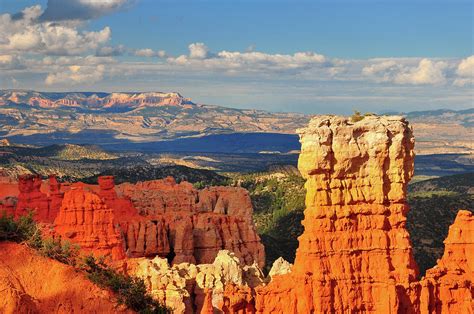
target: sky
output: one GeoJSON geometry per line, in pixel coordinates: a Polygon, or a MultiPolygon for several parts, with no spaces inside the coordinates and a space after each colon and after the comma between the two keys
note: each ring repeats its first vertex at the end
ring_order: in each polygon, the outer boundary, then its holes
{"type": "Polygon", "coordinates": [[[474,107],[473,1],[410,0],[306,1],[259,0],[247,1],[215,0],[211,1],[155,0],[0,0],[0,89],[29,89],[41,91],[176,91],[195,102],[232,107],[310,113],[332,113],[347,114],[357,110],[365,112],[403,112],[444,108],[465,109],[474,107]]]}

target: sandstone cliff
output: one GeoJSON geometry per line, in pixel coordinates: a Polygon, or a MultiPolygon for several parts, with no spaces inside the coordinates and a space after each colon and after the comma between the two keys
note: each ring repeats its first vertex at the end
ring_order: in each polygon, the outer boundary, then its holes
{"type": "Polygon", "coordinates": [[[120,259],[125,257],[124,247],[120,232],[117,226],[113,209],[108,207],[101,198],[94,193],[85,191],[81,188],[76,188],[65,193],[59,213],[54,222],[54,229],[56,233],[74,243],[79,244],[83,251],[89,251],[99,255],[111,255],[113,259],[120,259]]]}
{"type": "Polygon", "coordinates": [[[413,174],[414,138],[407,121],[400,117],[383,117],[369,116],[358,122],[335,116],[320,116],[312,119],[308,127],[298,131],[302,147],[298,165],[300,171],[306,179],[306,204],[303,234],[300,238],[294,266],[288,274],[274,277],[268,285],[255,288],[232,286],[226,288],[222,311],[227,312],[242,311],[264,313],[350,313],[355,312],[378,313],[437,313],[441,310],[459,313],[471,313],[473,304],[472,275],[472,253],[468,251],[474,242],[472,231],[472,215],[461,211],[446,241],[446,252],[439,264],[421,282],[417,282],[417,270],[405,224],[408,207],[406,203],[406,186],[413,174]]]}
{"type": "Polygon", "coordinates": [[[173,255],[173,263],[212,263],[219,250],[228,250],[234,252],[245,264],[252,264],[255,260],[261,268],[264,264],[264,250],[252,220],[253,209],[249,195],[245,189],[233,187],[213,187],[197,190],[188,181],[177,184],[173,178],[169,177],[163,180],[146,181],[135,184],[124,183],[116,187],[117,192],[125,199],[130,199],[133,205],[145,219],[138,220],[134,219],[128,224],[121,224],[126,236],[127,247],[130,255],[135,257],[158,255],[162,257],[173,255]],[[149,253],[143,252],[144,247],[149,248],[149,253]],[[153,243],[147,243],[150,237],[153,243]],[[170,236],[165,240],[165,234],[170,236]]]}

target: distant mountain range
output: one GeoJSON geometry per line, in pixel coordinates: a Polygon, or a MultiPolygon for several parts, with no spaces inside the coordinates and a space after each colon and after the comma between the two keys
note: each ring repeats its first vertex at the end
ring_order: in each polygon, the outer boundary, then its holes
{"type": "MultiPolygon", "coordinates": [[[[252,147],[251,152],[285,149],[292,150],[299,145],[295,136],[295,130],[306,125],[311,116],[297,113],[276,113],[259,110],[229,108],[195,103],[177,93],[148,92],[140,93],[109,93],[75,92],[56,93],[21,90],[0,90],[0,138],[6,138],[15,143],[45,145],[71,143],[80,144],[96,144],[112,149],[159,151],[174,151],[176,144],[180,151],[185,151],[189,146],[192,151],[199,151],[199,145],[206,145],[205,151],[224,151],[226,145],[247,145],[252,147]],[[247,136],[243,142],[237,134],[250,134],[269,134],[266,136],[247,136]],[[278,145],[269,139],[270,134],[278,134],[278,145]]],[[[474,124],[474,109],[459,111],[445,110],[405,113],[414,127],[418,153],[464,153],[472,151],[472,128],[474,124]]]]}

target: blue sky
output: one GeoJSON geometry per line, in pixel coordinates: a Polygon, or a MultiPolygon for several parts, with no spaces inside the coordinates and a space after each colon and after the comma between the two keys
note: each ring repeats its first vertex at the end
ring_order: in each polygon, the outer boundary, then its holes
{"type": "Polygon", "coordinates": [[[298,111],[308,113],[348,113],[355,109],[370,111],[403,111],[448,108],[462,109],[474,107],[472,86],[474,66],[473,47],[473,2],[469,1],[196,1],[106,0],[100,5],[91,0],[8,1],[0,0],[0,47],[1,87],[46,90],[142,91],[148,90],[177,91],[197,102],[245,108],[256,108],[277,111],[298,111]],[[26,9],[30,10],[17,19],[14,14],[26,9]]]}

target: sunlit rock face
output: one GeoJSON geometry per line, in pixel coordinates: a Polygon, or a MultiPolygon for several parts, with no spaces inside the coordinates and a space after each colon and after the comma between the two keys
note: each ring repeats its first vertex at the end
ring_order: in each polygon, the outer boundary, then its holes
{"type": "Polygon", "coordinates": [[[100,255],[110,255],[115,260],[124,258],[125,254],[123,240],[117,227],[115,221],[115,217],[113,209],[108,207],[100,197],[94,193],[85,191],[81,188],[77,188],[66,192],[58,215],[55,220],[54,225],[54,231],[63,238],[80,245],[82,251],[88,251],[100,255]]]}
{"type": "MultiPolygon", "coordinates": [[[[165,179],[142,182],[135,184],[125,183],[116,187],[118,194],[131,201],[131,206],[135,208],[142,218],[121,219],[131,223],[121,225],[125,235],[129,254],[134,257],[158,255],[162,257],[173,256],[172,263],[196,263],[201,264],[212,263],[218,252],[223,249],[233,252],[243,263],[251,265],[255,260],[259,266],[263,268],[265,259],[263,246],[257,233],[252,219],[253,209],[249,194],[245,189],[236,187],[211,187],[200,190],[196,189],[188,182],[177,183],[173,178],[169,177],[165,179]],[[166,244],[166,239],[162,240],[164,235],[168,236],[166,244]],[[145,247],[150,251],[144,252],[145,247]]],[[[107,203],[116,208],[125,208],[124,204],[117,206],[110,199],[107,203]]],[[[127,215],[125,211],[120,215],[127,215]]]]}
{"type": "MultiPolygon", "coordinates": [[[[275,277],[268,285],[254,288],[232,286],[226,289],[222,311],[233,312],[245,309],[262,313],[350,313],[354,312],[383,313],[436,313],[436,309],[461,311],[472,304],[472,268],[466,267],[472,262],[472,253],[463,254],[474,242],[471,223],[455,224],[446,243],[447,252],[434,271],[428,271],[427,279],[417,282],[417,267],[414,261],[408,233],[405,228],[406,216],[408,209],[406,202],[406,187],[413,174],[414,140],[411,128],[405,118],[368,116],[357,122],[338,116],[320,116],[312,119],[308,127],[298,131],[302,145],[298,168],[307,181],[305,186],[307,191],[304,225],[305,231],[300,237],[295,262],[290,273],[275,277]],[[468,270],[463,272],[458,269],[463,267],[468,270]],[[440,274],[438,268],[445,269],[440,274]]],[[[461,219],[469,221],[467,213],[461,212],[461,219]]]]}
{"type": "Polygon", "coordinates": [[[438,262],[437,266],[427,271],[426,276],[418,283],[411,286],[411,302],[416,305],[415,309],[422,313],[474,313],[474,216],[472,212],[464,210],[460,210],[452,226],[450,226],[448,235],[445,241],[445,251],[443,256],[438,262]]]}
{"type": "Polygon", "coordinates": [[[171,177],[164,179],[115,186],[114,176],[102,176],[98,178],[98,186],[79,183],[61,185],[53,175],[46,184],[39,176],[31,175],[19,176],[18,188],[19,192],[18,198],[7,198],[0,202],[0,215],[4,212],[19,217],[33,210],[35,220],[50,225],[52,231],[63,238],[80,245],[86,250],[100,254],[110,255],[117,259],[128,257],[158,257],[166,258],[172,263],[212,263],[220,250],[226,249],[233,252],[244,264],[251,265],[255,262],[262,268],[265,260],[264,249],[252,220],[253,207],[247,190],[237,187],[211,187],[199,190],[187,182],[178,183],[171,177]]]}
{"type": "Polygon", "coordinates": [[[181,263],[170,266],[167,260],[162,258],[146,259],[142,258],[129,260],[129,271],[144,279],[149,290],[155,298],[173,309],[173,313],[208,313],[211,309],[216,308],[223,302],[224,287],[228,284],[242,285],[253,287],[263,283],[265,279],[258,265],[244,265],[235,254],[226,250],[220,250],[212,263],[206,264],[199,264],[181,263]]]}

